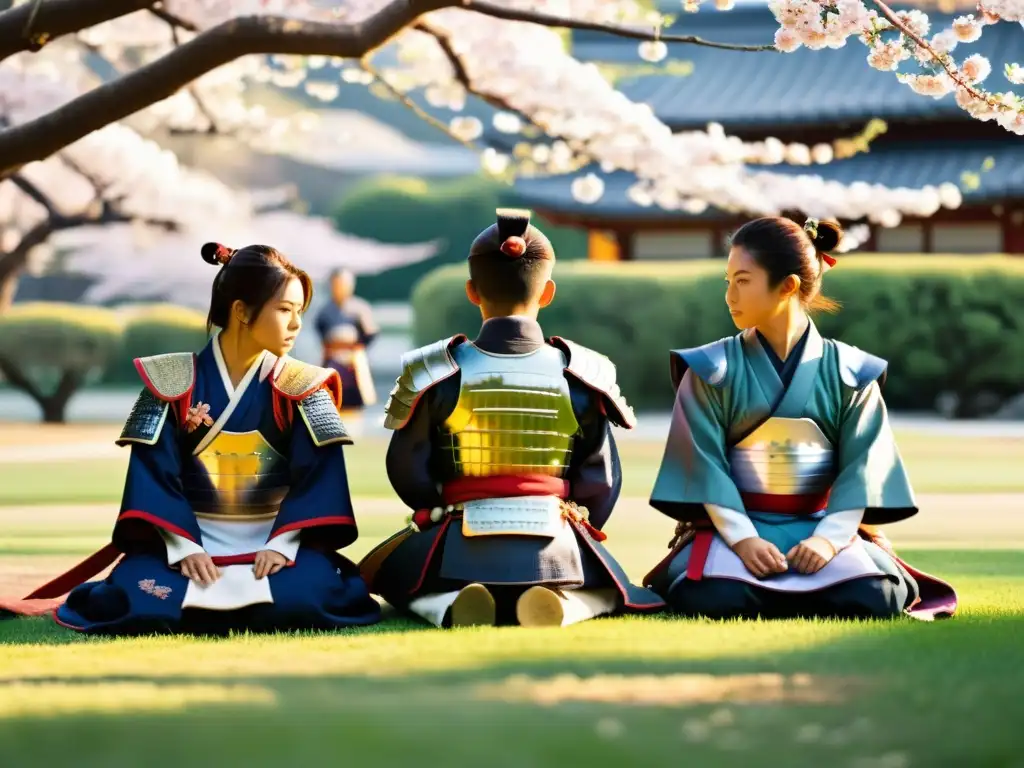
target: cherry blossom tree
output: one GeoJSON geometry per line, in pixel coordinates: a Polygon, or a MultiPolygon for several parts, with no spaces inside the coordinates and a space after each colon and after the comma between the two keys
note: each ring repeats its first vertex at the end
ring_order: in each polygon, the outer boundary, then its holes
{"type": "MultiPolygon", "coordinates": [[[[74,252],[65,266],[96,279],[85,299],[129,298],[157,298],[191,304],[208,300],[210,274],[183,258],[208,238],[252,242],[261,238],[297,256],[316,279],[332,267],[348,266],[359,272],[376,272],[431,257],[437,249],[432,244],[397,248],[337,234],[328,220],[268,209],[291,201],[293,191],[286,187],[244,192],[232,189],[209,174],[181,165],[175,155],[121,122],[100,128],[45,159],[24,165],[0,184],[0,314],[12,303],[19,276],[33,261],[45,261],[55,248],[74,252]]],[[[30,57],[22,66],[0,68],[0,122],[17,125],[33,105],[66,103],[86,87],[88,73],[72,50],[69,56],[30,57]]]]}
{"type": "MultiPolygon", "coordinates": [[[[826,182],[809,167],[831,161],[832,146],[739,141],[715,125],[704,131],[673,132],[644,105],[632,102],[601,76],[596,66],[579,62],[568,53],[558,29],[591,29],[638,40],[638,58],[654,62],[666,57],[668,42],[725,47],[767,57],[805,45],[814,49],[861,43],[871,66],[893,72],[923,97],[951,94],[972,118],[994,121],[1009,131],[1024,133],[1024,108],[1018,95],[989,93],[980,86],[992,64],[977,56],[956,61],[955,42],[975,40],[990,24],[1024,19],[1024,0],[989,0],[945,30],[933,31],[923,11],[895,12],[881,0],[774,0],[770,7],[781,25],[775,39],[758,46],[740,46],[663,32],[665,18],[633,0],[125,0],[23,0],[0,16],[0,60],[5,64],[40,56],[101,56],[114,74],[55,107],[31,100],[18,121],[0,132],[0,175],[10,175],[25,164],[46,158],[109,124],[129,118],[142,127],[168,123],[177,130],[230,131],[265,148],[293,137],[309,114],[279,119],[245,103],[245,87],[255,83],[302,88],[328,101],[347,83],[372,83],[463,142],[480,148],[484,170],[498,176],[514,173],[565,174],[595,163],[604,171],[627,170],[638,177],[630,196],[638,203],[694,213],[711,206],[759,216],[789,210],[895,226],[904,215],[925,216],[960,205],[960,191],[953,185],[912,189],[826,182]],[[545,137],[510,155],[487,146],[481,121],[459,114],[471,94],[498,109],[493,128],[510,133],[533,129],[545,137]],[[763,167],[784,162],[809,166],[808,174],[792,176],[763,167]],[[456,112],[447,120],[426,111],[410,97],[421,91],[432,109],[456,112]],[[385,46],[398,54],[398,63],[379,67],[373,55],[385,46]]],[[[604,193],[600,176],[591,173],[574,181],[573,192],[582,202],[596,201],[604,193]]],[[[1006,62],[1010,79],[1022,79],[1020,66],[1006,62]]],[[[682,11],[696,11],[699,0],[682,0],[682,11]]],[[[733,0],[715,0],[717,8],[727,11],[733,0]]]]}
{"type": "MultiPolygon", "coordinates": [[[[130,231],[130,225],[120,225],[82,228],[62,234],[57,243],[71,251],[63,266],[70,272],[90,276],[95,280],[83,296],[83,301],[101,303],[127,298],[167,302],[204,310],[208,307],[213,276],[217,272],[199,258],[197,244],[202,242],[192,232],[180,231],[166,234],[150,231],[139,235],[130,231]],[[125,248],[124,243],[134,241],[134,248],[125,248]]],[[[249,220],[226,222],[217,230],[218,239],[234,248],[251,243],[270,243],[292,256],[315,281],[325,280],[333,269],[347,268],[355,275],[373,273],[426,260],[437,254],[438,243],[395,245],[372,242],[337,232],[329,219],[313,218],[283,210],[263,213],[249,220]]]]}

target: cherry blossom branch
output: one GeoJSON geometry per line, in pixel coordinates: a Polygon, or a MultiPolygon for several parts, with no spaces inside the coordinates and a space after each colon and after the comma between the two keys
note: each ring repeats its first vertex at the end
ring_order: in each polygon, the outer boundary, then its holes
{"type": "Polygon", "coordinates": [[[192,22],[174,15],[160,7],[152,7],[148,9],[152,15],[162,20],[168,24],[173,28],[180,28],[192,32],[199,32],[201,29],[192,22]]]}
{"type": "Polygon", "coordinates": [[[370,17],[355,23],[331,24],[272,16],[249,16],[230,19],[209,29],[160,58],[130,73],[100,86],[40,117],[0,132],[0,179],[25,163],[44,158],[94,131],[164,99],[207,72],[245,55],[258,54],[324,55],[358,59],[383,44],[420,15],[452,4],[452,0],[393,0],[370,17]]]}
{"type": "Polygon", "coordinates": [[[925,50],[933,60],[940,64],[952,81],[965,90],[974,98],[983,101],[993,108],[1001,110],[1007,110],[1011,107],[996,100],[990,96],[976,90],[964,80],[957,68],[949,66],[949,57],[938,53],[930,44],[908,27],[888,5],[882,0],[872,0],[873,4],[877,7],[886,19],[904,35],[909,38],[921,49],[925,50]]]}
{"type": "Polygon", "coordinates": [[[412,100],[409,96],[398,89],[393,85],[365,59],[361,62],[361,67],[369,74],[392,96],[409,109],[418,117],[470,149],[475,151],[479,148],[471,141],[459,136],[451,129],[449,125],[431,115],[412,100]]]}
{"type": "Polygon", "coordinates": [[[43,3],[23,4],[0,13],[0,61],[22,51],[38,51],[48,42],[58,37],[79,31],[151,6],[155,0],[47,0],[43,3]]]}
{"type": "Polygon", "coordinates": [[[539,24],[543,26],[551,27],[603,32],[616,36],[645,41],[660,41],[666,43],[683,43],[722,49],[751,52],[760,51],[777,51],[774,44],[754,45],[733,44],[710,41],[694,35],[663,34],[659,32],[617,24],[593,22],[540,12],[515,9],[483,0],[463,0],[459,7],[489,16],[506,20],[539,24]]]}
{"type": "Polygon", "coordinates": [[[46,210],[49,217],[54,218],[59,218],[61,214],[49,197],[42,192],[39,188],[23,176],[19,174],[15,174],[10,177],[9,181],[15,185],[24,194],[40,205],[46,210]]]}
{"type": "Polygon", "coordinates": [[[433,28],[425,22],[418,22],[412,28],[433,38],[447,59],[452,69],[455,80],[468,92],[495,108],[515,115],[530,125],[536,125],[530,116],[512,106],[505,100],[489,94],[480,93],[473,85],[469,74],[462,59],[456,52],[448,35],[433,28]]]}

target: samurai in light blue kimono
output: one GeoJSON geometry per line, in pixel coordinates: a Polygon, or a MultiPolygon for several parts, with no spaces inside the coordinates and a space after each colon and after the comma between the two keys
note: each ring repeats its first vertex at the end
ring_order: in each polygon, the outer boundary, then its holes
{"type": "Polygon", "coordinates": [[[380,619],[380,610],[353,563],[336,552],[358,538],[342,448],[351,442],[339,415],[341,385],[336,372],[287,358],[312,293],[309,278],[278,252],[265,246],[249,246],[237,251],[207,243],[202,256],[211,263],[223,265],[214,282],[209,322],[220,329],[200,353],[171,353],[134,361],[144,386],[117,443],[132,447],[122,502],[110,544],[80,566],[29,596],[33,599],[52,599],[72,590],[53,615],[61,625],[90,634],[125,635],[176,632],[214,633],[336,628],[372,624],[380,619]],[[121,557],[107,579],[82,584],[121,557]]]}
{"type": "Polygon", "coordinates": [[[676,613],[689,616],[786,618],[791,617],[883,618],[906,614],[925,619],[953,616],[958,601],[949,584],[904,564],[875,526],[905,520],[919,511],[892,433],[881,391],[887,365],[883,360],[841,342],[822,338],[809,316],[809,309],[836,310],[835,303],[819,294],[823,275],[836,261],[829,253],[841,240],[838,223],[810,219],[803,227],[786,218],[764,218],[747,223],[735,233],[727,267],[727,305],[740,334],[693,349],[677,350],[671,354],[672,375],[677,394],[667,446],[649,503],[680,523],[669,555],[644,579],[676,613]]]}

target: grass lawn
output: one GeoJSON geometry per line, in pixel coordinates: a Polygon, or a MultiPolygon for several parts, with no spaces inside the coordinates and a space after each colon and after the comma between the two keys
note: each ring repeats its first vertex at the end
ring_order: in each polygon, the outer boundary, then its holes
{"type": "MultiPolygon", "coordinates": [[[[898,441],[916,490],[920,492],[1024,492],[1024,440],[980,438],[962,438],[915,433],[898,433],[898,441]]],[[[121,457],[30,462],[0,463],[0,506],[42,504],[119,502],[128,455],[127,448],[121,457]]],[[[375,437],[361,440],[345,452],[353,496],[393,498],[384,470],[387,440],[375,437]]],[[[664,446],[655,442],[620,439],[619,448],[623,466],[623,495],[639,497],[650,495],[664,446]]]]}
{"type": "MultiPolygon", "coordinates": [[[[339,765],[410,766],[429,760],[449,768],[612,766],[779,766],[786,768],[1024,767],[1021,638],[1024,634],[1024,517],[1010,492],[1024,490],[1024,447],[1010,442],[899,436],[923,505],[919,519],[889,529],[907,560],[953,581],[961,594],[963,615],[947,622],[699,622],[663,618],[605,619],[557,630],[500,629],[441,631],[393,617],[373,628],[339,633],[209,639],[187,637],[110,640],[85,638],[41,619],[0,621],[0,766],[58,765],[175,768],[188,765],[301,766],[339,765]],[[993,493],[979,500],[942,493],[993,493]]],[[[0,503],[24,505],[0,510],[0,593],[40,582],[104,543],[120,492],[123,459],[43,464],[0,464],[0,503]],[[53,507],[68,502],[94,502],[92,507],[53,507]]],[[[622,441],[625,497],[608,530],[610,546],[636,580],[663,555],[672,524],[645,505],[662,448],[655,444],[622,441]]],[[[366,440],[348,454],[362,537],[347,553],[355,559],[399,525],[403,514],[382,482],[383,442],[366,440]]]]}
{"type": "Polygon", "coordinates": [[[393,620],[368,630],[326,635],[193,639],[87,640],[40,620],[11,621],[0,625],[0,711],[0,752],[6,765],[134,766],[327,764],[411,765],[428,756],[446,766],[666,765],[721,766],[773,765],[790,767],[1021,766],[1020,636],[1024,629],[1024,553],[918,552],[913,561],[956,580],[967,605],[963,617],[943,623],[746,622],[718,623],[647,618],[602,620],[560,630],[505,629],[440,631],[393,620]]]}

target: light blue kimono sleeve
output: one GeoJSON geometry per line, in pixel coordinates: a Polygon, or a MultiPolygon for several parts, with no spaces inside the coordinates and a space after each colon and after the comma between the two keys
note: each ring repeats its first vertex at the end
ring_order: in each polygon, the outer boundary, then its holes
{"type": "Polygon", "coordinates": [[[918,511],[908,476],[896,444],[878,381],[872,381],[866,386],[856,391],[841,412],[838,453],[838,473],[830,495],[827,512],[832,513],[851,510],[864,509],[863,523],[875,525],[889,523],[913,516],[918,511]]]}
{"type": "Polygon", "coordinates": [[[678,388],[665,450],[650,500],[651,506],[669,516],[682,521],[707,519],[705,503],[740,512],[744,511],[744,504],[729,472],[725,418],[721,390],[708,384],[691,369],[684,373],[678,388]]]}

